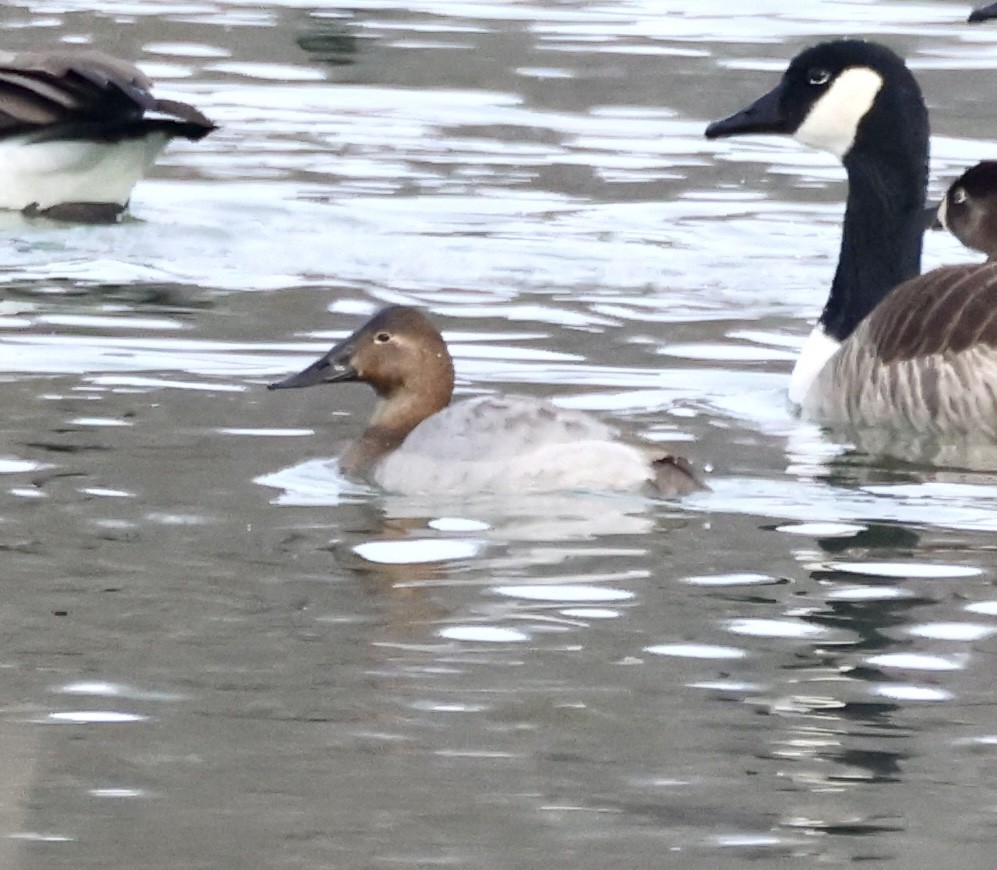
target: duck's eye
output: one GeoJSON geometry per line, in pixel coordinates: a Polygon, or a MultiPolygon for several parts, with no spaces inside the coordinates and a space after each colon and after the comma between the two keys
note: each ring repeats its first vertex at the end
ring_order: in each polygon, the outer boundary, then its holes
{"type": "Polygon", "coordinates": [[[807,74],[807,80],[810,85],[815,86],[824,86],[831,78],[831,74],[829,70],[822,68],[811,68],[807,74]]]}
{"type": "Polygon", "coordinates": [[[966,202],[968,198],[968,195],[966,191],[963,187],[955,187],[951,194],[951,199],[954,204],[960,205],[966,202]]]}
{"type": "Polygon", "coordinates": [[[390,341],[391,337],[390,333],[384,332],[379,332],[375,337],[375,342],[380,343],[386,343],[390,341]]]}

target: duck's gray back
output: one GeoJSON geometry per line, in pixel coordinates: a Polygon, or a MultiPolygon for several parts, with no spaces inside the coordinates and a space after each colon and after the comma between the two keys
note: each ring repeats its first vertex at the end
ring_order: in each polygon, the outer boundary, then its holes
{"type": "Polygon", "coordinates": [[[587,414],[558,407],[545,400],[522,396],[483,396],[455,403],[422,422],[407,437],[403,446],[406,452],[416,452],[443,459],[470,461],[485,459],[505,459],[520,456],[544,445],[587,441],[612,440],[620,436],[618,430],[587,414]]]}

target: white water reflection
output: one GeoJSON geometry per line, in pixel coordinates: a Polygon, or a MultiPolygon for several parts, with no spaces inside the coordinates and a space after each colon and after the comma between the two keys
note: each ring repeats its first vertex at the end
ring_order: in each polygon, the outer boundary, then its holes
{"type": "Polygon", "coordinates": [[[69,683],[58,687],[54,690],[65,694],[86,696],[124,698],[132,700],[167,702],[175,702],[183,700],[183,696],[175,693],[143,689],[129,685],[105,681],[92,680],[69,683]]]}
{"type": "Polygon", "coordinates": [[[529,634],[516,629],[477,625],[471,626],[454,625],[442,629],[437,633],[443,638],[462,641],[484,643],[517,643],[524,642],[530,639],[529,634]]]}
{"type": "Polygon", "coordinates": [[[116,788],[97,788],[89,790],[89,794],[95,797],[117,799],[129,798],[151,797],[148,793],[140,789],[130,788],[118,787],[116,788]]]}
{"type": "Polygon", "coordinates": [[[849,601],[854,602],[885,601],[915,597],[914,593],[908,589],[890,586],[839,586],[828,591],[825,596],[828,601],[849,601]]]}
{"type": "MultiPolygon", "coordinates": [[[[828,486],[823,482],[802,480],[793,481],[750,478],[711,479],[712,493],[694,495],[688,503],[697,509],[727,511],[804,523],[853,523],[857,521],[892,521],[938,527],[982,531],[997,531],[997,515],[988,498],[980,501],[974,488],[951,487],[941,503],[918,495],[912,497],[906,488],[895,494],[890,487],[883,491],[828,486]]],[[[921,485],[915,485],[914,489],[921,490],[921,485]]]]}
{"type": "Polygon", "coordinates": [[[655,655],[697,659],[731,660],[744,658],[748,653],[743,649],[716,645],[700,644],[686,644],[660,644],[646,647],[645,651],[655,655]]]}
{"type": "Polygon", "coordinates": [[[952,692],[939,688],[905,684],[881,684],[872,688],[873,694],[894,700],[910,702],[941,702],[950,700],[955,696],[952,692]]]}
{"type": "Polygon", "coordinates": [[[908,633],[914,636],[932,639],[960,642],[971,642],[981,640],[997,634],[997,626],[992,626],[974,623],[962,622],[934,622],[936,623],[916,624],[908,628],[908,633]]]}
{"type": "Polygon", "coordinates": [[[819,566],[821,570],[834,571],[849,574],[857,574],[875,577],[905,579],[940,579],[978,576],[983,573],[981,569],[969,566],[919,563],[846,562],[833,561],[819,566]]]}
{"type": "Polygon", "coordinates": [[[892,668],[908,670],[941,671],[958,670],[964,668],[968,661],[968,655],[958,655],[942,656],[912,653],[894,653],[872,656],[866,659],[866,664],[883,668],[892,668]]]}
{"type": "Polygon", "coordinates": [[[711,587],[728,587],[766,585],[778,583],[778,579],[765,574],[745,573],[737,573],[733,574],[704,576],[682,577],[681,582],[696,586],[711,587]]]}
{"type": "Polygon", "coordinates": [[[738,618],[729,621],[727,625],[728,630],[735,634],[766,638],[829,639],[831,633],[823,627],[799,620],[791,619],[738,618]]]}
{"type": "Polygon", "coordinates": [[[21,474],[37,470],[44,467],[41,463],[14,457],[0,457],[0,474],[21,474]]]}
{"type": "Polygon", "coordinates": [[[481,552],[485,545],[484,541],[436,538],[432,539],[422,539],[370,542],[353,546],[353,552],[368,562],[397,565],[459,561],[474,558],[481,552]]]}
{"type": "Polygon", "coordinates": [[[489,528],[488,524],[477,520],[459,517],[439,517],[441,518],[430,520],[427,524],[428,527],[444,532],[479,532],[487,530],[489,528]]]}
{"type": "Polygon", "coordinates": [[[79,711],[57,712],[49,714],[47,721],[54,723],[73,724],[113,724],[132,723],[144,721],[147,717],[137,714],[113,711],[95,710],[77,710],[79,711]]]}
{"type": "Polygon", "coordinates": [[[634,593],[627,590],[576,584],[563,584],[549,585],[545,584],[537,586],[501,586],[494,589],[496,594],[533,601],[585,603],[603,603],[628,600],[634,598],[634,593]]]}
{"type": "Polygon", "coordinates": [[[313,459],[282,470],[257,477],[254,482],[260,485],[282,491],[273,500],[273,504],[289,506],[335,506],[352,497],[361,496],[369,490],[350,481],[342,475],[337,459],[313,459]]]}
{"type": "Polygon", "coordinates": [[[802,522],[777,526],[776,530],[784,533],[805,536],[824,538],[846,538],[853,537],[868,528],[867,525],[830,522],[802,522]]]}

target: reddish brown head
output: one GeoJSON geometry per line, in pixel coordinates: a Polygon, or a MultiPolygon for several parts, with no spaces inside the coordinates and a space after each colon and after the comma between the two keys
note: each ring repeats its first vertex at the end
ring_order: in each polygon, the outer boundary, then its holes
{"type": "Polygon", "coordinates": [[[454,371],[452,361],[442,336],[422,312],[408,306],[393,306],[381,310],[356,331],[298,374],[269,385],[269,389],[299,388],[322,383],[361,382],[370,384],[382,400],[368,427],[392,432],[391,441],[403,436],[420,422],[449,404],[454,387],[454,371]]]}

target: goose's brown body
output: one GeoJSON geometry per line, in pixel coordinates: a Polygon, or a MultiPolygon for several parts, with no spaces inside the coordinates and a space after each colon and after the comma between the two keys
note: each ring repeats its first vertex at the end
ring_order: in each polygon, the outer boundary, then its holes
{"type": "Polygon", "coordinates": [[[911,280],[895,289],[861,324],[822,369],[803,399],[803,409],[812,416],[828,423],[901,428],[943,437],[997,440],[997,263],[943,267],[911,280]]]}

